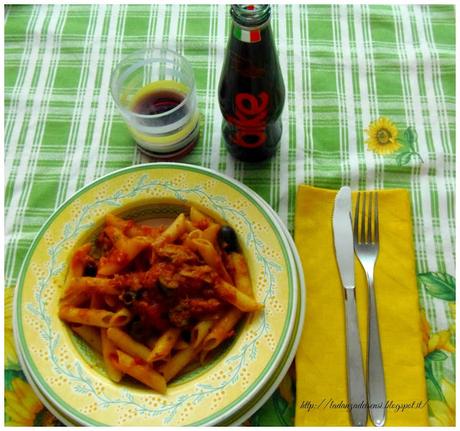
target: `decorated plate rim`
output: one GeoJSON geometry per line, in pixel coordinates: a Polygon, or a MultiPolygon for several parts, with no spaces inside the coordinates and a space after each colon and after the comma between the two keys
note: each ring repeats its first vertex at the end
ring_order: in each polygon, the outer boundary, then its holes
{"type": "MultiPolygon", "coordinates": [[[[16,340],[23,349],[23,359],[28,365],[30,373],[35,377],[37,385],[57,404],[63,406],[66,413],[80,421],[92,425],[105,425],[91,418],[88,414],[81,414],[54,392],[42,378],[30,352],[26,345],[22,319],[22,294],[24,287],[25,270],[29,265],[34,251],[48,228],[61,212],[82,195],[103,182],[107,182],[120,175],[132,173],[137,174],[144,170],[155,170],[159,169],[174,170],[185,170],[209,176],[222,182],[231,187],[254,205],[272,228],[279,242],[285,261],[291,264],[285,269],[288,273],[290,299],[286,315],[290,316],[298,299],[296,295],[296,289],[292,289],[292,279],[296,280],[297,275],[293,273],[291,266],[292,261],[283,239],[284,235],[279,227],[274,222],[274,218],[258,200],[254,192],[241,183],[213,170],[196,166],[177,163],[156,163],[131,166],[110,173],[86,185],[70,197],[57,209],[53,213],[37,234],[29,249],[22,265],[14,299],[14,311],[17,316],[15,328],[17,335],[16,340]]],[[[250,396],[257,392],[257,387],[262,387],[272,374],[281,360],[289,343],[289,338],[292,333],[294,325],[285,319],[282,334],[274,352],[271,356],[262,373],[258,376],[254,380],[244,392],[244,396],[240,396],[213,413],[195,422],[190,425],[214,424],[217,418],[222,420],[232,415],[237,406],[244,402],[250,396]]]]}

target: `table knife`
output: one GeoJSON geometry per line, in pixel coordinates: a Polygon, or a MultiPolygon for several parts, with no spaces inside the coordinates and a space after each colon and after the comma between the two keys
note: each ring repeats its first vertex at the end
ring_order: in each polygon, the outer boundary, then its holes
{"type": "Polygon", "coordinates": [[[351,421],[353,426],[365,426],[367,421],[367,402],[360,337],[355,296],[354,255],[351,213],[351,189],[347,187],[342,187],[336,196],[333,215],[333,232],[336,258],[342,284],[344,290],[346,330],[346,353],[348,399],[351,421]]]}

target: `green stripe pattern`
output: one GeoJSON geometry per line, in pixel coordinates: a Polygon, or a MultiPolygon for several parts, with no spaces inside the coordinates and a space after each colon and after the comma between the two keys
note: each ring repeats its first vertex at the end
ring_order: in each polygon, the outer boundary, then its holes
{"type": "MultiPolygon", "coordinates": [[[[163,46],[179,51],[189,59],[195,72],[201,119],[201,132],[198,147],[181,161],[214,169],[243,182],[264,198],[293,232],[296,186],[301,183],[335,189],[348,184],[354,189],[403,188],[411,190],[417,270],[420,275],[420,303],[434,332],[450,329],[455,321],[455,296],[444,295],[442,280],[455,276],[455,13],[453,5],[274,5],[271,22],[287,91],[285,108],[282,115],[284,127],[279,153],[272,159],[254,166],[233,160],[223,147],[217,91],[230,25],[228,5],[10,5],[5,8],[5,147],[4,152],[5,186],[5,282],[8,287],[14,286],[27,250],[39,229],[58,206],[84,185],[116,169],[149,161],[138,151],[110,96],[109,87],[110,72],[124,55],[144,47],[163,46]],[[366,149],[367,126],[382,116],[389,118],[403,135],[408,128],[413,131],[412,149],[418,156],[378,155],[366,149]]],[[[292,425],[293,402],[282,389],[250,420],[253,425],[292,425]]],[[[437,380],[455,381],[455,354],[449,353],[443,361],[430,361],[430,370],[437,380]]],[[[430,398],[446,401],[440,389],[429,393],[430,398]]]]}

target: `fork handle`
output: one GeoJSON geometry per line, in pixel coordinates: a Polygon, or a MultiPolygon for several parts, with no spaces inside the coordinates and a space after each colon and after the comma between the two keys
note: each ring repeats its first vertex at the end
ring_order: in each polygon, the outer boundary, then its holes
{"type": "Polygon", "coordinates": [[[366,392],[364,376],[361,346],[356,306],[355,293],[354,289],[345,289],[346,334],[347,372],[348,400],[350,406],[349,410],[352,424],[354,426],[366,426],[368,411],[367,407],[366,392]]]}
{"type": "Polygon", "coordinates": [[[386,418],[386,395],[383,364],[381,350],[377,311],[374,287],[373,278],[367,275],[368,282],[369,302],[369,315],[368,338],[368,374],[367,378],[368,386],[368,395],[369,411],[371,419],[375,426],[383,426],[386,418]]]}

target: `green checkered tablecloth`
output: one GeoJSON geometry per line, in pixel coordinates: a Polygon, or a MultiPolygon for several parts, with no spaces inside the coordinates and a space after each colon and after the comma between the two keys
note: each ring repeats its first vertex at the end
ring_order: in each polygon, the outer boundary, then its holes
{"type": "MultiPolygon", "coordinates": [[[[182,52],[190,61],[196,74],[199,108],[202,114],[201,136],[197,148],[181,161],[214,169],[240,180],[262,196],[277,212],[292,232],[297,184],[303,183],[335,189],[344,184],[363,189],[404,187],[411,191],[419,289],[425,341],[425,363],[431,424],[453,426],[455,418],[455,38],[455,6],[388,6],[304,5],[274,6],[272,24],[288,95],[283,115],[284,129],[279,153],[270,161],[252,166],[232,160],[222,144],[217,89],[230,23],[227,5],[63,5],[5,7],[5,145],[4,150],[5,206],[5,422],[10,425],[58,425],[26,383],[15,353],[11,330],[12,295],[21,264],[37,232],[54,210],[81,187],[115,169],[147,161],[137,150],[109,94],[109,80],[112,69],[125,54],[144,47],[165,46],[182,52]],[[401,146],[387,147],[394,152],[382,155],[370,150],[377,137],[371,131],[386,124],[401,146]]],[[[249,421],[251,425],[289,425],[293,423],[296,378],[290,372],[272,397],[249,421]]]]}

